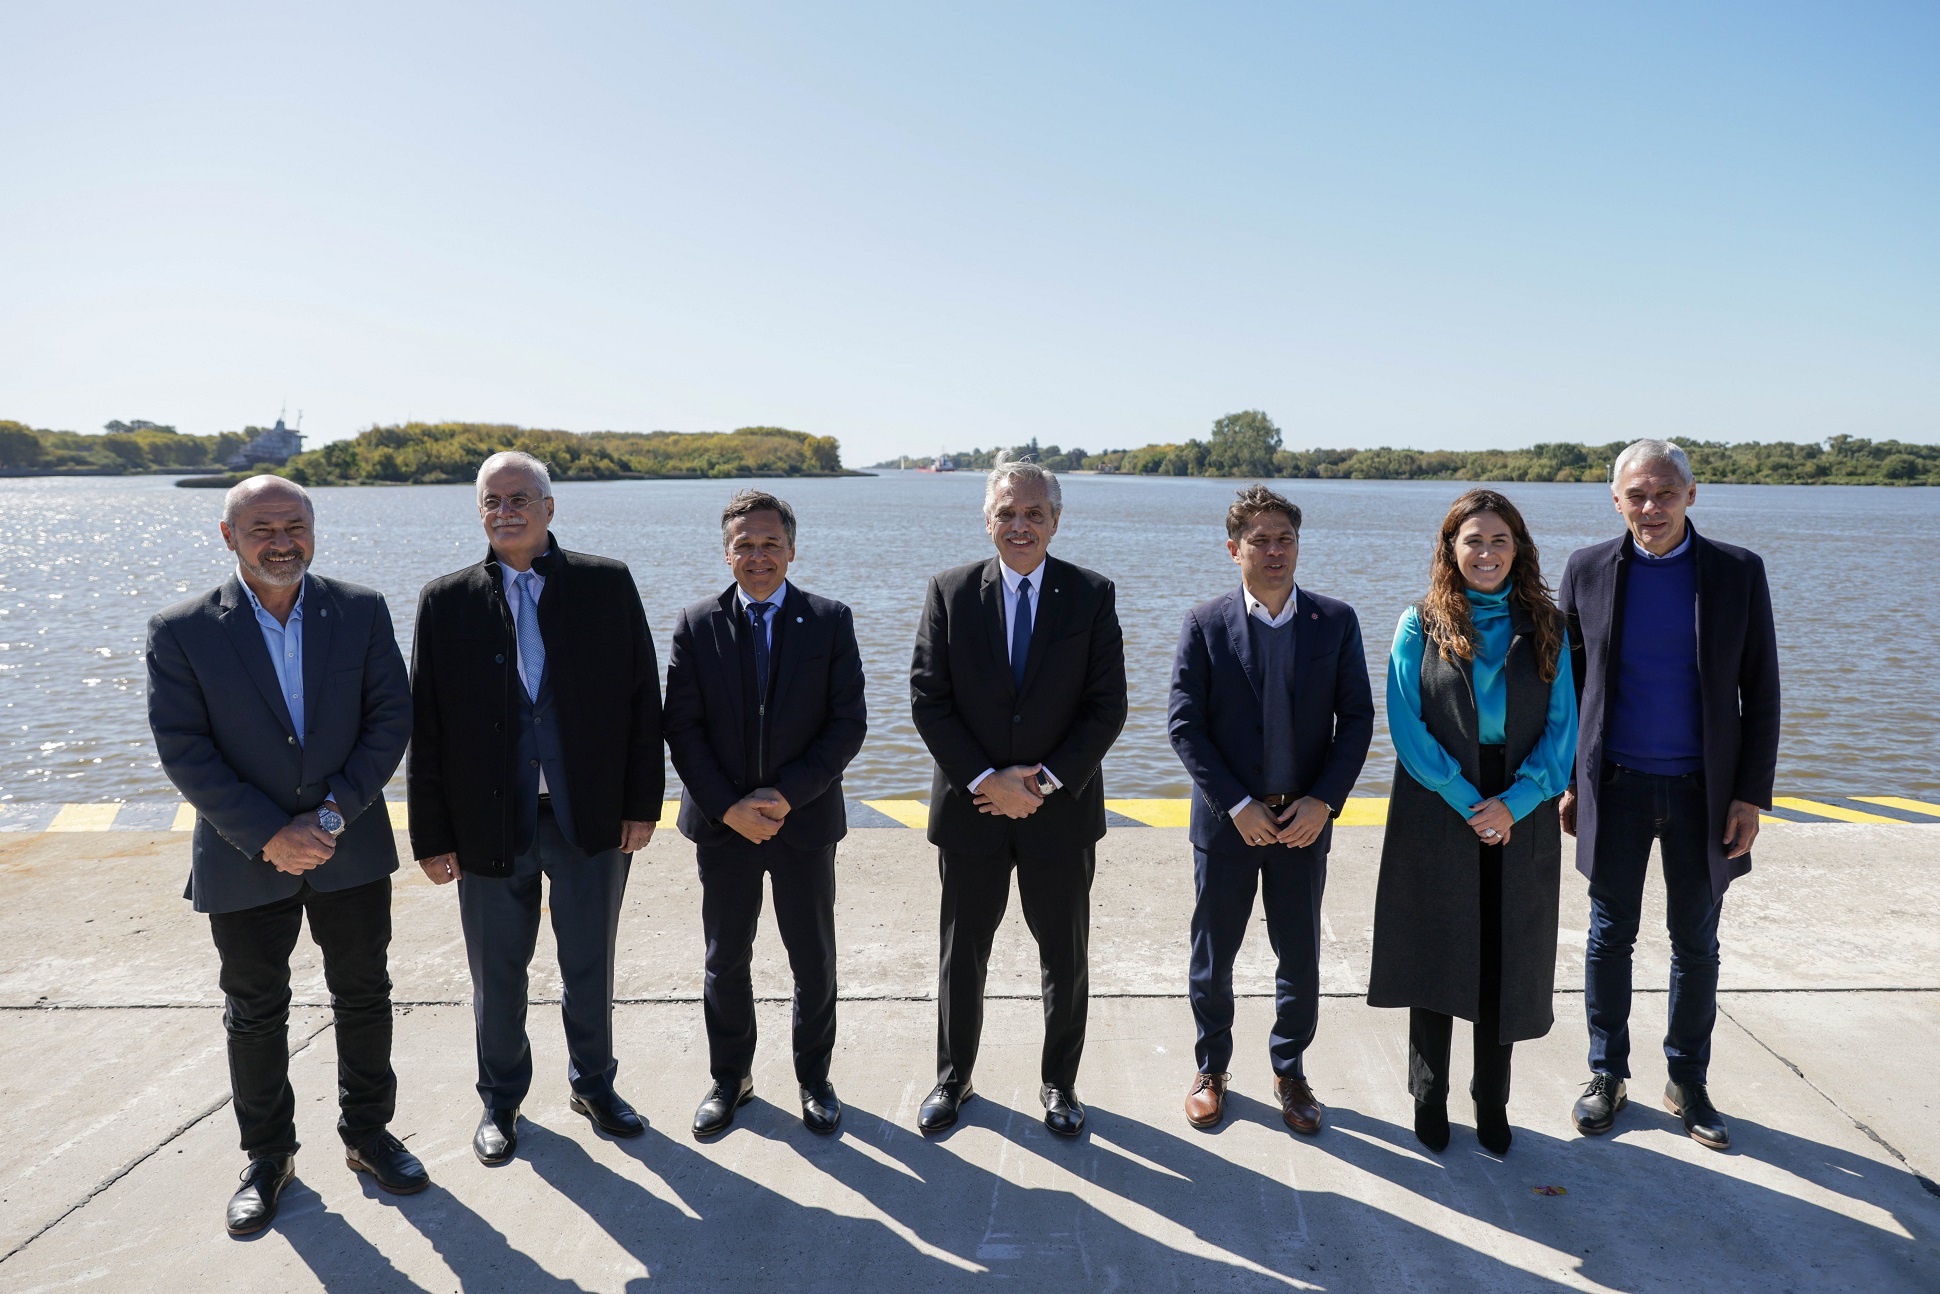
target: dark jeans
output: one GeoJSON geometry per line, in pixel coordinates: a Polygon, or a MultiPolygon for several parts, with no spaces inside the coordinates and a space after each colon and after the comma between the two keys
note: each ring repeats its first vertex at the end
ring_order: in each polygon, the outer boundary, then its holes
{"type": "Polygon", "coordinates": [[[1230,1068],[1234,1011],[1232,973],[1253,909],[1256,890],[1262,892],[1266,931],[1276,956],[1276,1020],[1269,1039],[1269,1055],[1276,1076],[1304,1077],[1303,1054],[1317,1033],[1321,905],[1326,877],[1326,854],[1317,848],[1291,849],[1279,844],[1212,853],[1195,848],[1195,903],[1191,921],[1189,995],[1197,1029],[1196,1054],[1199,1073],[1224,1073],[1230,1068]]]}
{"type": "Polygon", "coordinates": [[[1590,883],[1591,919],[1586,951],[1586,1011],[1590,1036],[1589,1063],[1592,1072],[1629,1078],[1632,952],[1641,922],[1642,898],[1652,841],[1661,845],[1672,955],[1667,1033],[1663,1042],[1671,1081],[1705,1083],[1717,1006],[1721,897],[1712,894],[1708,857],[1706,794],[1701,775],[1663,776],[1607,765],[1599,791],[1595,876],[1590,883]]]}
{"type": "Polygon", "coordinates": [[[229,1067],[241,1148],[250,1158],[297,1152],[293,1090],[289,1082],[287,1026],[290,1002],[290,958],[307,912],[311,936],[321,951],[334,1017],[338,1058],[339,1133],[346,1146],[357,1146],[387,1127],[394,1114],[396,1081],[390,1062],[393,1026],[387,960],[391,929],[390,877],[340,891],[319,892],[305,883],[294,896],[267,905],[210,916],[211,932],[219,955],[229,1067]]]}
{"type": "Polygon", "coordinates": [[[750,966],[763,899],[763,873],[772,879],[776,922],[794,978],[793,1049],[797,1083],[810,1086],[827,1080],[836,1033],[837,976],[834,912],[836,848],[796,849],[773,842],[698,848],[705,954],[704,1007],[712,1077],[731,1086],[751,1072],[756,1046],[756,1019],[750,966]]]}
{"type": "Polygon", "coordinates": [[[1013,826],[1009,846],[991,854],[939,849],[941,879],[938,1082],[968,1082],[979,1050],[988,962],[993,940],[1007,906],[1013,867],[1024,918],[1039,948],[1045,1036],[1041,1058],[1041,1081],[1069,1090],[1075,1086],[1084,1045],[1088,1010],[1088,944],[1089,894],[1095,866],[1094,846],[1056,848],[1040,843],[1033,833],[1013,826]]]}
{"type": "MultiPolygon", "coordinates": [[[[1477,843],[1479,887],[1479,1003],[1472,1029],[1473,1053],[1472,1099],[1481,1107],[1500,1107],[1508,1104],[1513,1044],[1499,1042],[1502,965],[1502,846],[1477,843]]],[[[1418,1103],[1444,1104],[1448,1095],[1454,1017],[1420,1008],[1411,1008],[1409,1039],[1409,1090],[1418,1103]]],[[[1498,795],[1509,786],[1504,746],[1479,747],[1480,789],[1485,796],[1498,795]]]]}
{"type": "Polygon", "coordinates": [[[550,809],[541,809],[531,848],[517,857],[511,877],[459,876],[460,908],[472,981],[480,1097],[488,1109],[519,1107],[530,1088],[533,1061],[526,1029],[529,966],[536,944],[542,908],[542,876],[550,880],[549,904],[562,980],[562,1013],[569,1063],[568,1076],[573,1092],[598,1096],[610,1091],[617,1066],[612,1049],[612,1006],[617,930],[631,858],[617,849],[590,856],[564,838],[550,809]]]}

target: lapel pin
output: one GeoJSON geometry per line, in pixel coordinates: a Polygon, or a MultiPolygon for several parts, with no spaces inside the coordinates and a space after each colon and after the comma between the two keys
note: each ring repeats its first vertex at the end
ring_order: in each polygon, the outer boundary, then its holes
{"type": "Polygon", "coordinates": [[[1310,613],[1310,618],[1317,620],[1318,618],[1318,613],[1310,613]]]}
{"type": "Polygon", "coordinates": [[[803,623],[803,617],[797,615],[796,620],[797,624],[803,623]]]}
{"type": "Polygon", "coordinates": [[[319,613],[320,617],[324,617],[327,618],[328,614],[328,608],[322,608],[319,613]]]}

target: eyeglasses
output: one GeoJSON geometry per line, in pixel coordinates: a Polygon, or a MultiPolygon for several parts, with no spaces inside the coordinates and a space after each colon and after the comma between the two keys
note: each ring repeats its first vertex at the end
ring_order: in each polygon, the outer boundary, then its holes
{"type": "Polygon", "coordinates": [[[535,506],[544,496],[529,496],[522,494],[516,494],[502,497],[487,495],[479,501],[479,510],[483,513],[497,512],[503,507],[522,513],[535,506]]]}

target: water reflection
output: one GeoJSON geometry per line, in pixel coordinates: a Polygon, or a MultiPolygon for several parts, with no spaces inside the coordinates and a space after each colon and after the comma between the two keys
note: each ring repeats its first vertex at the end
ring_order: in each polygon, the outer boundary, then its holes
{"type": "MultiPolygon", "coordinates": [[[[0,798],[93,801],[168,795],[145,726],[142,650],[146,618],[165,604],[218,583],[233,567],[216,531],[220,493],[177,489],[162,478],[17,478],[0,481],[9,519],[0,550],[0,798]]],[[[1761,551],[1771,572],[1785,679],[1786,712],[1780,792],[1932,794],[1940,790],[1940,704],[1931,672],[1915,664],[1940,637],[1940,588],[1923,559],[1940,548],[1940,493],[1923,489],[1705,486],[1692,517],[1707,534],[1761,551]]],[[[796,506],[802,527],[792,579],[853,606],[868,676],[871,736],[847,777],[852,795],[924,796],[929,766],[909,719],[906,670],[927,574],[991,552],[979,520],[979,477],[915,475],[765,483],[796,506]]],[[[1223,548],[1222,518],[1232,482],[1067,476],[1065,515],[1052,551],[1115,579],[1127,646],[1132,706],[1126,731],[1105,765],[1112,795],[1185,796],[1188,788],[1163,732],[1169,663],[1184,610],[1238,578],[1223,548]]],[[[1396,617],[1423,590],[1431,529],[1460,487],[1452,483],[1282,482],[1306,513],[1299,572],[1302,585],[1349,600],[1361,613],[1377,693],[1396,617]]],[[[726,587],[717,516],[734,483],[687,481],[560,485],[556,533],[566,546],[622,558],[634,569],[662,655],[678,609],[726,587]]],[[[418,590],[428,579],[479,558],[484,546],[467,486],[318,490],[319,571],[385,592],[407,653],[418,590]]],[[[1511,486],[1541,547],[1553,583],[1572,549],[1615,535],[1619,524],[1602,485],[1511,486]]],[[[1393,756],[1382,724],[1361,791],[1385,791],[1393,756]]]]}

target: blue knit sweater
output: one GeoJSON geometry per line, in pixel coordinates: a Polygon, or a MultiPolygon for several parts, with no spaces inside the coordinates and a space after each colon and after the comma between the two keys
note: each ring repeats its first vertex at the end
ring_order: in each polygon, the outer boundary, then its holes
{"type": "Polygon", "coordinates": [[[1679,553],[1656,560],[1637,552],[1626,565],[1623,613],[1616,650],[1616,671],[1605,744],[1606,759],[1639,772],[1680,776],[1703,770],[1702,696],[1697,653],[1697,587],[1695,546],[1687,540],[1679,553]]]}

